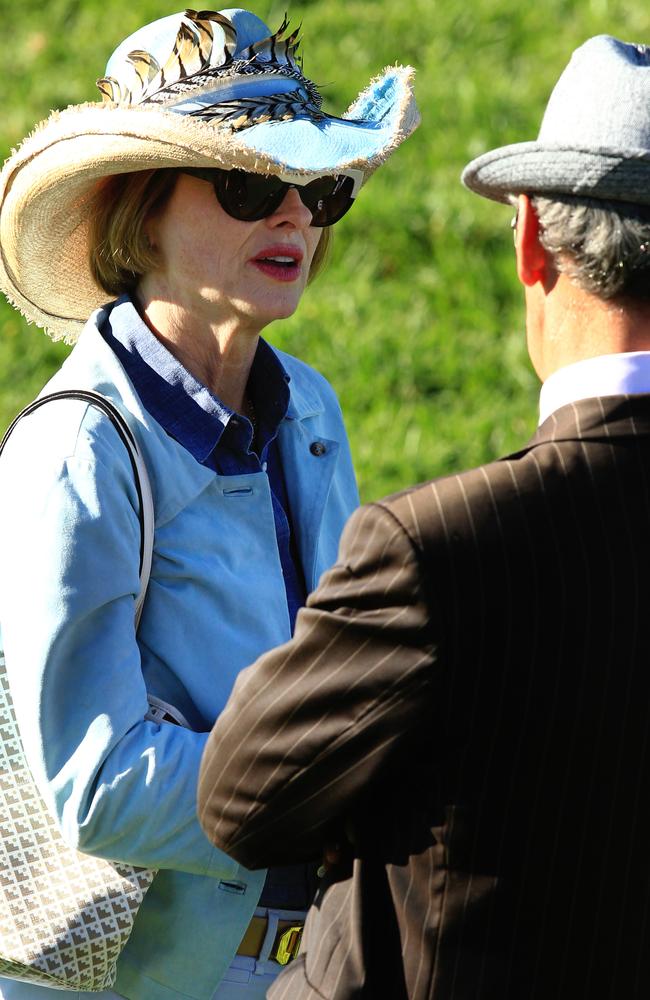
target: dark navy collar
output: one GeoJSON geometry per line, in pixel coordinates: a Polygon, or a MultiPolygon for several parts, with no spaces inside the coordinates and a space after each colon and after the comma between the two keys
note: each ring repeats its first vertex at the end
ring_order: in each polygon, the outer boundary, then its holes
{"type": "MultiPolygon", "coordinates": [[[[141,318],[130,297],[125,295],[106,309],[106,318],[100,327],[101,334],[118,357],[145,407],[164,429],[190,452],[197,461],[205,464],[222,440],[231,449],[248,451],[251,444],[252,430],[250,423],[236,414],[195,378],[157,338],[141,318]]],[[[264,448],[275,436],[280,423],[286,415],[289,404],[289,376],[271,347],[260,338],[249,376],[248,389],[256,410],[258,425],[258,440],[264,448]]]]}

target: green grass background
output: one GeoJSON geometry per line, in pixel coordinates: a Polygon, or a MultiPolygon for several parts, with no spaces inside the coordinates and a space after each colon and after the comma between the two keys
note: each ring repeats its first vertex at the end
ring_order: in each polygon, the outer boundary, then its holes
{"type": "MultiPolygon", "coordinates": [[[[650,11],[646,4],[604,0],[546,0],[545,4],[483,0],[258,0],[250,6],[275,29],[287,9],[293,23],[303,22],[304,71],[322,87],[327,109],[340,114],[383,67],[394,62],[414,64],[422,125],[368,184],[353,210],[336,228],[333,256],[326,272],[310,287],[295,317],[266,331],[273,343],[302,357],[326,374],[339,394],[347,421],[363,499],[370,499],[408,484],[488,460],[522,444],[535,427],[538,383],[526,355],[522,295],[515,277],[508,208],[481,200],[461,187],[458,174],[470,158],[497,145],[535,138],[549,92],[573,49],[591,35],[606,32],[628,40],[650,42],[650,11]]],[[[156,0],[35,0],[22,7],[0,0],[0,36],[3,40],[0,156],[4,157],[49,110],[96,97],[94,84],[115,44],[142,24],[181,8],[156,0]]],[[[0,308],[0,427],[29,400],[63,359],[68,348],[55,344],[2,301],[0,308]]]]}

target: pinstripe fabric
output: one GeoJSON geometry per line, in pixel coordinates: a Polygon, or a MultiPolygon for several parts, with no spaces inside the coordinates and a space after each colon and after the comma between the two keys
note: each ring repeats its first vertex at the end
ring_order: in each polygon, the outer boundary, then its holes
{"type": "Polygon", "coordinates": [[[318,856],[324,842],[346,835],[350,851],[325,879],[309,917],[302,953],[270,990],[272,1000],[368,998],[400,1000],[648,1000],[650,988],[650,395],[586,400],[563,408],[546,421],[526,448],[500,462],[418,487],[356,512],[344,533],[339,560],[301,613],[295,639],[245,671],[212,734],[203,762],[199,796],[200,821],[216,844],[250,867],[318,856]]]}

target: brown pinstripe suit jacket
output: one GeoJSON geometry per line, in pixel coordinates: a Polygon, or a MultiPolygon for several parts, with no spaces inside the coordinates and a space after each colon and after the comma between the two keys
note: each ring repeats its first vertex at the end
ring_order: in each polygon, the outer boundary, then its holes
{"type": "Polygon", "coordinates": [[[356,512],[345,531],[338,564],[325,576],[300,618],[295,639],[245,670],[208,743],[198,793],[204,830],[220,846],[250,868],[318,856],[324,842],[347,831],[350,853],[324,880],[308,920],[302,954],[269,991],[273,1000],[368,997],[378,1000],[647,1000],[650,996],[650,395],[586,400],[556,412],[522,452],[481,468],[423,485],[356,512]]]}

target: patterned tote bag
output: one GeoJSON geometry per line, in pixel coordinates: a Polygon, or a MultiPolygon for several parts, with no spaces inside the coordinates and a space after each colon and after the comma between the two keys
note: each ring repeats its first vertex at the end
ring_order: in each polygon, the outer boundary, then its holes
{"type": "MultiPolygon", "coordinates": [[[[74,850],[65,843],[32,778],[25,756],[14,712],[3,655],[0,650],[0,975],[60,989],[95,991],[111,988],[115,980],[116,962],[131,933],[135,917],[156,872],[95,858],[74,850]]],[[[153,505],[147,471],[130,430],[112,403],[99,394],[83,391],[71,391],[42,396],[17,416],[0,445],[0,453],[18,419],[54,398],[78,398],[98,407],[111,419],[130,455],[138,494],[141,531],[140,589],[135,612],[138,623],[148,581],[153,548],[153,505]]]]}

